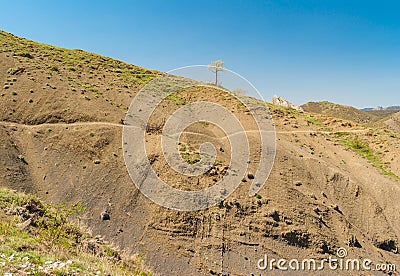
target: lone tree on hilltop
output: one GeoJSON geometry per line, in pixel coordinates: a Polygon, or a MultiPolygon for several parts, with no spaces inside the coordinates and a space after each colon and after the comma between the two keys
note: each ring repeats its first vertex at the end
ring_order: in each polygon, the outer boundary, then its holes
{"type": "Polygon", "coordinates": [[[218,85],[218,74],[220,71],[224,71],[223,64],[224,66],[224,62],[220,60],[217,60],[208,65],[208,69],[214,73],[215,73],[215,85],[218,85]]]}

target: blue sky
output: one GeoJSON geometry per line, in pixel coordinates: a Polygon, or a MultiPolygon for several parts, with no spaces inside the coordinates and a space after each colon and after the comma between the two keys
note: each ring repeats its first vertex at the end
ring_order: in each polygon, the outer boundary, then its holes
{"type": "Polygon", "coordinates": [[[0,13],[0,29],[33,40],[68,48],[78,48],[108,56],[141,66],[162,71],[168,71],[179,67],[196,64],[207,64],[216,59],[223,59],[226,67],[244,76],[258,89],[267,101],[276,93],[297,104],[313,101],[327,100],[358,107],[400,105],[400,1],[311,0],[307,1],[179,1],[175,0],[163,1],[144,0],[138,1],[42,1],[19,0],[15,1],[2,1],[0,13]]]}

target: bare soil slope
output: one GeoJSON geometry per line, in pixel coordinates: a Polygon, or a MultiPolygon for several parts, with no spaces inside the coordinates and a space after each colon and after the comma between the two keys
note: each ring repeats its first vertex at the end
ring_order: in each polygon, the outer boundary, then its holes
{"type": "Polygon", "coordinates": [[[398,131],[400,134],[400,112],[397,112],[397,113],[390,117],[391,118],[386,119],[384,123],[390,128],[396,130],[394,131],[398,131]]]}
{"type": "MultiPolygon", "coordinates": [[[[400,267],[399,243],[400,239],[400,189],[398,177],[400,173],[400,140],[397,133],[386,129],[371,129],[324,115],[299,112],[270,105],[277,129],[277,156],[271,176],[257,197],[247,197],[251,179],[246,179],[237,191],[219,206],[197,212],[182,212],[169,210],[154,204],[142,195],[131,181],[124,164],[122,149],[122,127],[121,122],[130,103],[140,87],[160,73],[77,50],[67,50],[35,43],[0,31],[0,79],[5,83],[0,89],[0,135],[2,143],[0,150],[0,169],[1,185],[34,193],[49,202],[81,202],[88,210],[83,214],[81,222],[128,252],[144,254],[146,265],[161,275],[259,275],[256,262],[266,254],[273,258],[325,258],[341,247],[348,248],[350,257],[363,259],[368,258],[380,263],[391,262],[400,267]],[[101,220],[100,215],[104,210],[110,214],[111,220],[101,220]]],[[[167,168],[158,146],[161,132],[146,133],[154,168],[175,187],[193,190],[192,183],[200,183],[200,188],[211,185],[224,174],[223,163],[228,161],[228,153],[220,152],[221,163],[216,165],[212,174],[193,179],[185,179],[167,168]]],[[[166,101],[151,122],[155,124],[165,116],[183,104],[206,97],[225,105],[251,129],[253,122],[246,120],[245,111],[230,97],[222,97],[212,90],[183,93],[166,101]]],[[[214,141],[218,147],[227,148],[220,130],[212,126],[195,125],[181,139],[187,150],[181,154],[191,162],[197,159],[197,146],[205,140],[214,141]]],[[[257,138],[253,139],[251,164],[257,165],[257,138]]]]}

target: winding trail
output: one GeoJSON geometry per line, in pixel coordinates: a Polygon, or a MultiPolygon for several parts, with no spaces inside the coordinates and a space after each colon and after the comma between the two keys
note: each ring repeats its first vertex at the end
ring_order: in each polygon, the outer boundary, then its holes
{"type": "MultiPolygon", "coordinates": [[[[4,121],[0,121],[0,125],[8,127],[19,127],[31,129],[37,128],[48,127],[63,127],[86,126],[100,126],[123,127],[130,127],[126,125],[114,123],[106,122],[87,122],[65,123],[46,123],[34,125],[17,123],[13,122],[4,121]]],[[[355,130],[328,131],[312,130],[303,130],[281,131],[275,131],[276,134],[284,134],[303,133],[307,134],[308,133],[312,133],[331,134],[336,132],[353,133],[364,133],[370,131],[367,129],[359,129],[355,130]]],[[[258,130],[249,130],[245,133],[258,133],[258,130]]],[[[193,132],[184,132],[188,134],[193,134],[204,135],[204,134],[193,132]]],[[[137,126],[130,126],[135,127],[137,126]]]]}
{"type": "Polygon", "coordinates": [[[338,131],[327,131],[309,130],[304,130],[286,131],[278,131],[275,133],[282,134],[301,133],[313,133],[330,134],[339,132],[346,133],[364,133],[370,131],[367,129],[359,129],[355,130],[348,130],[342,131],[344,130],[338,131]]]}

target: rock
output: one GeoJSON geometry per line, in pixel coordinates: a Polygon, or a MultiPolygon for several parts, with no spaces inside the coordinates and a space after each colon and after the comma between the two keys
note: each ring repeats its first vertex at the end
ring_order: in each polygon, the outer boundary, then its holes
{"type": "Polygon", "coordinates": [[[252,179],[251,180],[255,178],[255,176],[251,173],[248,174],[248,179],[252,179]]]}
{"type": "Polygon", "coordinates": [[[101,218],[103,221],[110,220],[110,216],[108,212],[105,211],[101,213],[101,218]]]}
{"type": "Polygon", "coordinates": [[[304,111],[303,108],[300,107],[289,102],[283,98],[278,96],[274,96],[272,100],[272,104],[276,105],[290,108],[301,111],[304,111]]]}
{"type": "MultiPolygon", "coordinates": [[[[25,70],[25,68],[19,68],[15,70],[14,70],[9,74],[13,75],[17,75],[23,73],[25,70]]],[[[29,56],[31,55],[29,54],[28,54],[29,56]]]]}
{"type": "Polygon", "coordinates": [[[274,210],[271,210],[268,214],[269,217],[273,218],[275,222],[280,222],[280,217],[278,211],[274,210]]]}
{"type": "Polygon", "coordinates": [[[347,242],[349,247],[353,247],[362,248],[362,247],[358,240],[356,236],[352,235],[351,235],[348,240],[347,242]]]}
{"type": "Polygon", "coordinates": [[[338,213],[343,214],[338,205],[336,204],[335,204],[331,206],[333,210],[337,211],[338,213]]]}
{"type": "Polygon", "coordinates": [[[16,226],[21,229],[24,230],[31,224],[31,218],[29,218],[29,219],[21,223],[18,223],[16,226]]]}
{"type": "Polygon", "coordinates": [[[385,239],[383,240],[376,240],[374,245],[378,248],[379,248],[388,252],[392,252],[398,255],[399,249],[397,245],[397,241],[393,239],[385,239]]]}

